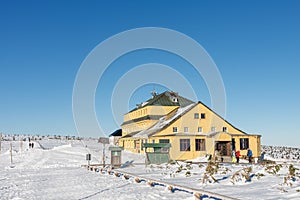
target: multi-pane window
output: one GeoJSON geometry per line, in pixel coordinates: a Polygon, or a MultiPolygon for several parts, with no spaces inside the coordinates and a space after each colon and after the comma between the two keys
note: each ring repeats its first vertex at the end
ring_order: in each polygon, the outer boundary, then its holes
{"type": "Polygon", "coordinates": [[[169,139],[159,139],[159,143],[170,143],[169,139]]]}
{"type": "Polygon", "coordinates": [[[227,127],[223,127],[223,132],[227,132],[227,127]]]}
{"type": "Polygon", "coordinates": [[[189,128],[188,127],[184,127],[184,131],[186,134],[189,130],[189,128]]]}
{"type": "Polygon", "coordinates": [[[180,151],[190,151],[190,139],[180,139],[180,151]]]}
{"type": "Polygon", "coordinates": [[[198,127],[198,132],[202,133],[201,132],[203,131],[202,128],[203,127],[198,127]]]}
{"type": "Polygon", "coordinates": [[[199,119],[199,113],[194,113],[194,119],[199,119]]]}
{"type": "Polygon", "coordinates": [[[173,132],[178,132],[178,131],[177,127],[173,127],[173,132]]]}
{"type": "Polygon", "coordinates": [[[240,138],[240,150],[245,150],[249,148],[249,138],[240,138]]]}
{"type": "MultiPolygon", "coordinates": [[[[168,139],[159,139],[159,143],[164,143],[162,144],[169,143],[170,143],[170,140],[168,139]]],[[[161,148],[161,152],[168,152],[169,150],[169,148],[161,148]]]]}
{"type": "Polygon", "coordinates": [[[205,139],[195,139],[195,150],[198,151],[205,151],[206,150],[205,145],[205,139]]]}

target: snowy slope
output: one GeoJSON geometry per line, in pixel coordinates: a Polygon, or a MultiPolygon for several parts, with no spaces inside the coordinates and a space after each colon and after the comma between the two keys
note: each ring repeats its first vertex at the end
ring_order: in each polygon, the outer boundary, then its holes
{"type": "MultiPolygon", "coordinates": [[[[92,154],[92,163],[102,163],[103,146],[95,140],[55,140],[46,138],[42,140],[34,141],[35,145],[34,149],[29,149],[28,141],[21,142],[15,141],[2,141],[2,150],[0,154],[0,199],[124,199],[194,199],[193,195],[182,191],[170,192],[161,186],[150,187],[144,183],[136,183],[132,180],[126,180],[116,177],[89,171],[80,166],[86,163],[85,156],[88,152],[92,154]],[[13,147],[13,165],[10,164],[10,156],[9,149],[11,142],[13,147]]],[[[279,160],[276,164],[259,165],[243,163],[238,165],[226,163],[216,166],[211,164],[208,168],[207,163],[191,164],[180,162],[158,165],[140,165],[144,162],[145,156],[124,151],[122,163],[132,163],[132,165],[127,165],[119,170],[124,172],[133,173],[141,176],[166,182],[206,190],[241,199],[300,199],[300,185],[299,170],[290,167],[300,168],[299,158],[297,160],[298,149],[294,149],[274,147],[263,147],[268,159],[279,160]]],[[[105,149],[106,155],[106,163],[109,163],[108,144],[105,149]]],[[[206,160],[200,158],[197,160],[206,160]]]]}

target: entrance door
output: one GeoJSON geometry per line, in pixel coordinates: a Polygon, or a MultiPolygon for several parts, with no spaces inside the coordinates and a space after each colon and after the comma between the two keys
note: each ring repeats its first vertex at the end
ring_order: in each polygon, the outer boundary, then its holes
{"type": "Polygon", "coordinates": [[[223,142],[217,142],[216,145],[216,150],[218,150],[220,152],[221,156],[230,156],[231,154],[231,147],[230,149],[231,145],[231,142],[225,142],[221,141],[223,142]]]}

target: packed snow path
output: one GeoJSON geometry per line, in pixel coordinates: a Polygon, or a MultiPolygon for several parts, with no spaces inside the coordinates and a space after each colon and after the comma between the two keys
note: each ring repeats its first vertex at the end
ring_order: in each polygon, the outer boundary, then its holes
{"type": "MultiPolygon", "coordinates": [[[[80,165],[86,164],[85,157],[87,149],[78,143],[71,145],[65,145],[53,148],[49,150],[42,150],[37,144],[35,149],[28,149],[24,148],[22,152],[14,152],[13,157],[14,163],[10,166],[10,160],[9,151],[1,152],[0,159],[0,200],[21,199],[56,199],[76,199],[80,200],[87,199],[177,199],[193,199],[191,195],[183,192],[179,192],[175,195],[167,191],[160,188],[151,188],[146,185],[138,184],[107,175],[95,176],[95,174],[83,169],[80,165]]],[[[16,150],[19,144],[14,144],[16,150]]],[[[98,144],[89,144],[93,146],[98,144]]],[[[10,144],[6,144],[7,148],[10,144]]],[[[25,146],[28,144],[22,144],[25,146]]]]}

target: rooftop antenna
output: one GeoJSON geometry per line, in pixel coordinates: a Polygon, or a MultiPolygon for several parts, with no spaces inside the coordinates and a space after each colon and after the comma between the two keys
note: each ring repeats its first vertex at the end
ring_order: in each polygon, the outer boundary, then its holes
{"type": "Polygon", "coordinates": [[[154,89],[151,93],[152,94],[152,98],[156,97],[157,93],[154,89]]]}
{"type": "Polygon", "coordinates": [[[156,90],[155,89],[155,85],[153,83],[153,89],[151,93],[152,94],[152,98],[154,98],[157,94],[156,90]]]}

